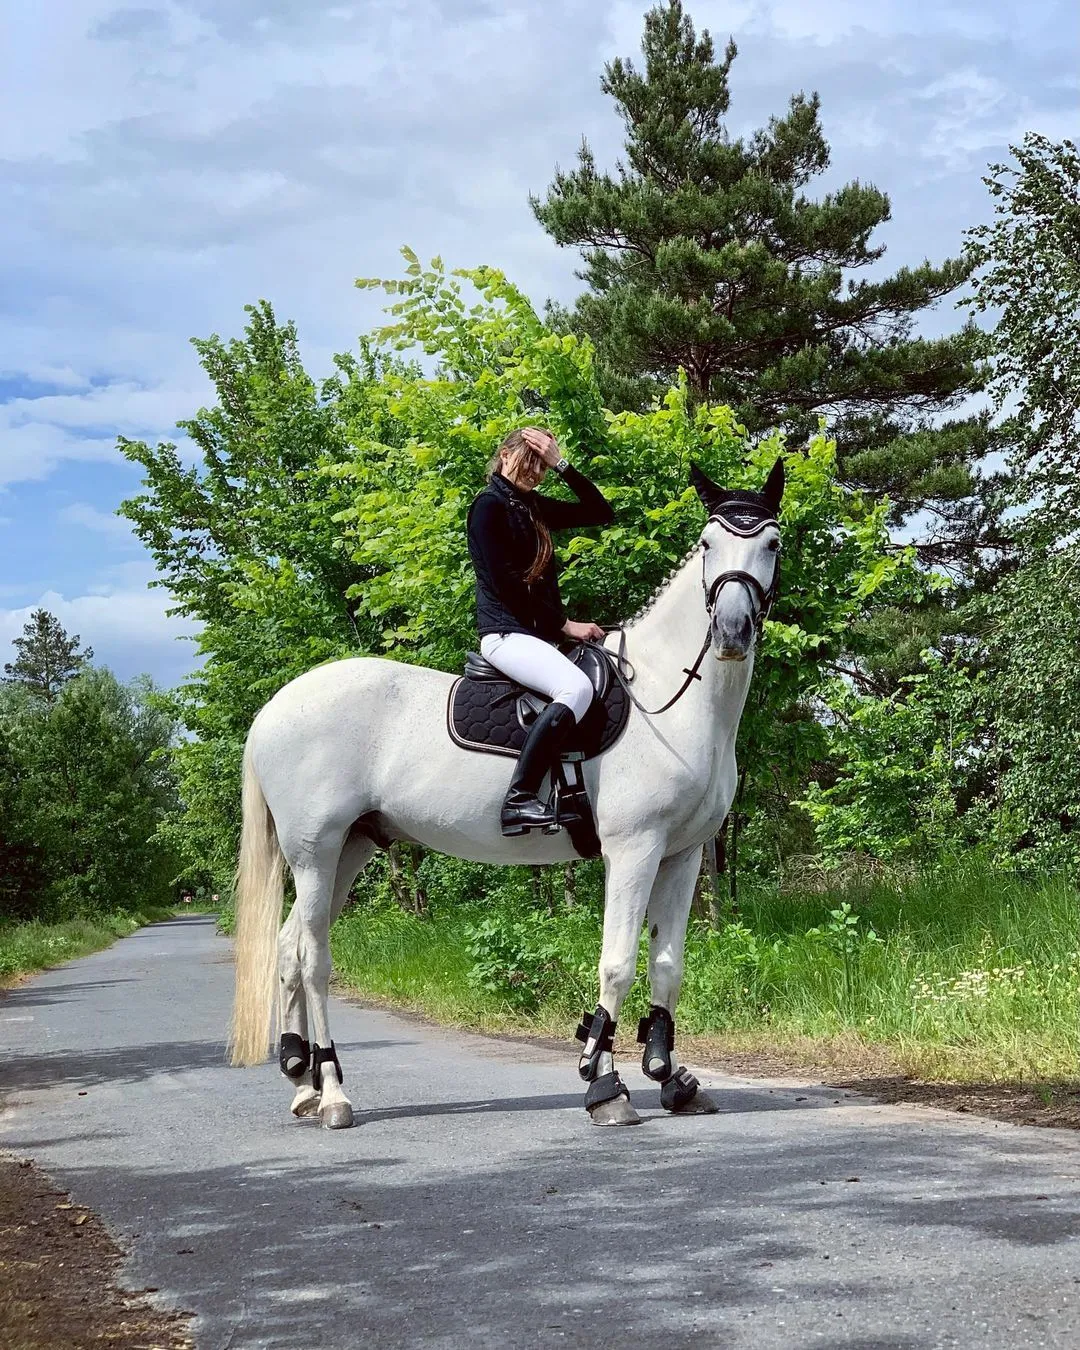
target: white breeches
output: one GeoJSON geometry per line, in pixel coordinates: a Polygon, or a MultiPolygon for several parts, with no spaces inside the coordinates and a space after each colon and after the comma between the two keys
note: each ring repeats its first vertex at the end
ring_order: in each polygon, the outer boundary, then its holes
{"type": "Polygon", "coordinates": [[[523,633],[514,632],[506,634],[487,634],[480,641],[481,654],[500,671],[522,684],[543,694],[571,709],[576,721],[580,721],[590,706],[594,690],[588,677],[553,645],[539,638],[523,633]]]}

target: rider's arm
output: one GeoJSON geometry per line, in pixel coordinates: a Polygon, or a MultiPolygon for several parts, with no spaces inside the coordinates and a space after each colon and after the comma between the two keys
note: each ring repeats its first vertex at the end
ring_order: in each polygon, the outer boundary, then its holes
{"type": "Polygon", "coordinates": [[[580,528],[610,524],[614,519],[614,513],[610,504],[595,485],[570,464],[562,473],[563,479],[579,499],[575,502],[568,502],[536,494],[535,507],[551,531],[575,527],[580,528]]]}

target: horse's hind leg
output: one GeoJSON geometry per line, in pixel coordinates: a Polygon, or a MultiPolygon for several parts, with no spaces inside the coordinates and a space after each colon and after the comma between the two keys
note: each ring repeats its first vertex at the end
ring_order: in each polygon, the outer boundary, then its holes
{"type": "Polygon", "coordinates": [[[301,856],[289,859],[293,874],[296,893],[294,908],[298,930],[298,951],[311,1040],[312,1085],[321,1097],[317,1111],[325,1128],[346,1128],[353,1123],[352,1105],[341,1089],[342,1073],[330,1031],[328,1006],[331,963],[328,935],[335,898],[343,902],[348,886],[338,887],[344,847],[340,834],[336,840],[307,840],[301,856]]]}
{"type": "MultiPolygon", "coordinates": [[[[279,935],[279,964],[281,1041],[279,1062],[283,1074],[297,1085],[290,1109],[298,1118],[314,1114],[319,1110],[321,1096],[310,1076],[311,1047],[308,1038],[308,1016],[299,951],[300,937],[300,913],[295,904],[279,935]]],[[[353,883],[375,851],[375,845],[365,836],[353,835],[346,841],[337,866],[329,923],[333,924],[346,903],[353,883]]]]}
{"type": "Polygon", "coordinates": [[[718,1108],[689,1071],[680,1066],[674,1050],[675,1026],[674,1016],[682,982],[685,941],[694,888],[700,867],[702,849],[698,846],[664,860],[660,865],[649,902],[650,950],[649,972],[652,1007],[639,1032],[639,1041],[644,1045],[642,1067],[645,1074],[661,1084],[661,1103],[668,1111],[690,1114],[714,1113],[718,1108]]]}
{"type": "Polygon", "coordinates": [[[280,1029],[279,1066],[283,1074],[297,1086],[290,1110],[298,1117],[313,1114],[318,1108],[319,1096],[310,1081],[310,1049],[307,1010],[299,952],[300,929],[298,912],[294,906],[280,932],[278,942],[279,964],[279,1005],[280,1029]]]}

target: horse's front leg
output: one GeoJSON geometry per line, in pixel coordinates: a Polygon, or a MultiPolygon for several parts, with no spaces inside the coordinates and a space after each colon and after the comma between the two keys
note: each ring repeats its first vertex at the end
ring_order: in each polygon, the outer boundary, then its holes
{"type": "Polygon", "coordinates": [[[681,1067],[675,1053],[675,1012],[683,975],[685,940],[694,890],[701,863],[702,847],[697,846],[663,860],[658,870],[649,901],[650,951],[649,974],[652,1004],[649,1015],[639,1025],[638,1040],[643,1046],[642,1070],[645,1074],[661,1084],[661,1103],[668,1111],[690,1114],[715,1113],[718,1108],[685,1067],[681,1067]]]}
{"type": "Polygon", "coordinates": [[[584,1103],[594,1124],[621,1125],[641,1123],[630,1102],[629,1093],[614,1066],[613,1043],[619,1012],[633,982],[642,923],[662,851],[660,843],[637,840],[605,849],[606,875],[603,945],[599,968],[600,1002],[594,1013],[585,1015],[577,1033],[584,1046],[579,1063],[579,1074],[589,1085],[584,1103]]]}

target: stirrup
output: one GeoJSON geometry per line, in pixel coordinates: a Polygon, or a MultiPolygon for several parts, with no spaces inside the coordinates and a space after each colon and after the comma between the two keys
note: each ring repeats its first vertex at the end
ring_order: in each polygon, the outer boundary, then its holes
{"type": "MultiPolygon", "coordinates": [[[[554,835],[565,829],[572,832],[575,827],[591,819],[591,810],[582,785],[573,789],[568,788],[564,778],[563,764],[556,765],[553,771],[553,785],[551,803],[552,823],[544,828],[544,834],[554,835]]],[[[578,778],[580,784],[580,765],[578,765],[578,778]]]]}

